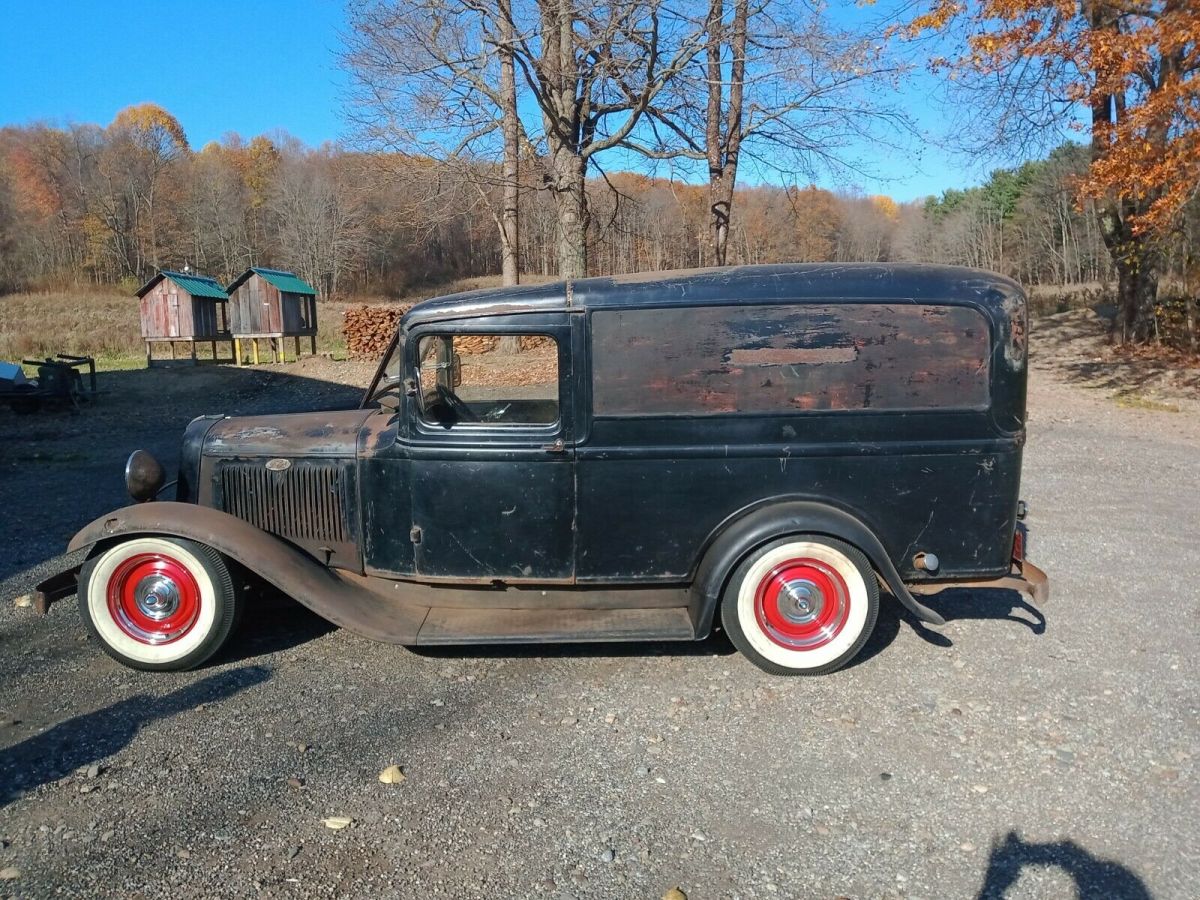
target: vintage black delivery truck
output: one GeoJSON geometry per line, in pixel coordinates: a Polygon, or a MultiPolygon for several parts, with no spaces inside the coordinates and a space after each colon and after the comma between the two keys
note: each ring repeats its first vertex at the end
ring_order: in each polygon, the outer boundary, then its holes
{"type": "Polygon", "coordinates": [[[912,265],[774,265],[601,278],[458,294],[422,303],[407,313],[358,410],[253,417],[205,416],[192,421],[184,436],[173,503],[157,501],[167,474],[147,453],[134,452],[125,475],[135,504],[103,516],[75,535],[70,550],[88,549],[85,563],[43,584],[42,605],[76,590],[86,627],[111,656],[138,669],[182,669],[200,665],[217,651],[235,626],[242,600],[230,570],[245,566],[325,618],[368,637],[407,645],[553,641],[697,640],[721,626],[745,656],[770,673],[815,675],[839,668],[860,652],[876,621],[881,588],[925,623],[943,620],[917,597],[945,587],[991,585],[1046,596],[1046,577],[1026,559],[1027,537],[1019,493],[1026,410],[1027,300],[1015,282],[978,270],[912,265]],[[514,354],[491,349],[505,336],[524,349],[514,354]]]}

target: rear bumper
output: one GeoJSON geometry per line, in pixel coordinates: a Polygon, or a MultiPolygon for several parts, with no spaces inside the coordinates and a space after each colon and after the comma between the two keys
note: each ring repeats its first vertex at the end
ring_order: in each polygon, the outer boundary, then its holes
{"type": "Polygon", "coordinates": [[[1049,600],[1049,580],[1045,572],[1030,562],[1025,560],[1013,562],[1010,573],[999,578],[986,580],[950,581],[946,582],[910,584],[909,589],[915,594],[927,595],[954,588],[973,589],[1006,589],[1015,590],[1026,595],[1035,603],[1041,605],[1049,600]]]}

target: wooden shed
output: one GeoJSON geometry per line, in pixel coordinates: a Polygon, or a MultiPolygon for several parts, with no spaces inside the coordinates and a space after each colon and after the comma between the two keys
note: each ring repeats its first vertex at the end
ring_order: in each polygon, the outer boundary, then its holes
{"type": "Polygon", "coordinates": [[[156,343],[168,343],[174,360],[177,343],[188,343],[192,362],[197,360],[196,343],[211,343],[213,360],[217,359],[217,342],[232,342],[228,313],[228,296],[217,280],[194,273],[161,270],[135,293],[139,299],[142,336],[146,343],[147,365],[152,364],[152,346],[156,343]]]}
{"type": "Polygon", "coordinates": [[[230,298],[231,324],[237,359],[241,362],[241,341],[251,340],[252,360],[258,363],[258,340],[268,339],[273,362],[278,351],[280,358],[287,358],[283,340],[294,337],[296,357],[300,356],[300,337],[308,337],[312,354],[316,353],[317,318],[315,289],[292,272],[255,267],[247,270],[229,285],[227,292],[230,298]]]}

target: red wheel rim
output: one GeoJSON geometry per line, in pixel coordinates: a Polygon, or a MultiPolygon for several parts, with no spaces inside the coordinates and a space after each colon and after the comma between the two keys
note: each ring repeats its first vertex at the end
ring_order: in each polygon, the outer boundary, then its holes
{"type": "Polygon", "coordinates": [[[755,614],[760,629],[773,642],[789,650],[810,651],[824,646],[834,640],[846,624],[850,608],[850,594],[845,581],[837,570],[822,561],[811,558],[796,558],[781,563],[770,570],[758,584],[755,599],[755,614]]]}
{"type": "Polygon", "coordinates": [[[200,588],[191,571],[178,560],[160,553],[139,553],[121,562],[109,578],[106,592],[109,613],[114,623],[129,637],[143,644],[159,645],[176,641],[188,633],[196,622],[200,609],[200,588]]]}

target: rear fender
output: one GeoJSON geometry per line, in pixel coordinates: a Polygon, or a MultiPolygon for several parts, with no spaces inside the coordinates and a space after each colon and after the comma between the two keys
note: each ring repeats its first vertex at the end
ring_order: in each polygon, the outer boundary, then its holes
{"type": "Polygon", "coordinates": [[[379,593],[363,586],[364,578],[325,567],[291,545],[221,510],[185,503],[163,501],[140,504],[119,509],[93,521],[73,537],[67,550],[76,551],[111,543],[120,538],[141,535],[164,535],[186,538],[208,546],[245,566],[321,617],[374,640],[412,645],[429,608],[379,593]]]}
{"type": "Polygon", "coordinates": [[[917,601],[906,587],[881,542],[863,522],[847,512],[819,502],[798,500],[781,502],[754,510],[725,527],[710,545],[703,558],[692,586],[692,619],[699,637],[707,634],[729,577],[740,562],[753,550],[776,538],[799,534],[817,534],[836,538],[858,547],[868,558],[891,593],[921,621],[935,625],[944,625],[945,621],[939,614],[917,601]]]}

